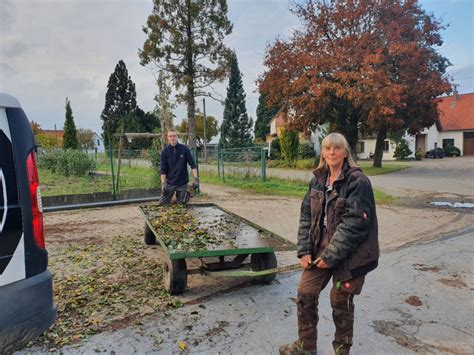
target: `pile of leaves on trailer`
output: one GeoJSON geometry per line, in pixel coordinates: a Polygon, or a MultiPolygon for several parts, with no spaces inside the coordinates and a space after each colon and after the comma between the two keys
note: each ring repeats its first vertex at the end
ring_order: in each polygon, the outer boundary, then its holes
{"type": "Polygon", "coordinates": [[[148,212],[153,216],[151,222],[155,230],[159,235],[160,239],[164,242],[170,251],[177,250],[185,251],[206,249],[207,245],[218,241],[204,228],[200,228],[198,221],[187,212],[185,205],[174,205],[172,206],[149,206],[148,212]]]}
{"type": "Polygon", "coordinates": [[[140,236],[119,236],[111,238],[105,237],[101,240],[84,238],[80,243],[70,243],[60,250],[54,250],[49,262],[49,268],[53,275],[54,289],[54,298],[58,311],[58,317],[52,328],[31,345],[38,345],[53,350],[100,332],[114,330],[135,322],[143,316],[181,306],[181,302],[171,298],[160,282],[162,273],[161,262],[149,256],[140,236]]]}
{"type": "Polygon", "coordinates": [[[228,246],[235,247],[235,234],[231,233],[231,227],[239,224],[229,216],[211,221],[208,223],[202,223],[190,214],[188,208],[183,205],[173,205],[171,206],[148,206],[146,210],[147,217],[160,238],[171,252],[176,251],[189,251],[206,250],[211,245],[224,244],[228,246]]]}

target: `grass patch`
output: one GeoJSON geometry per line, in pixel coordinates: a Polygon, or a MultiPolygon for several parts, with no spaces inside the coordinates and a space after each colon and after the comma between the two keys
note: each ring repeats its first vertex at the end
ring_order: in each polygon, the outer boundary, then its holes
{"type": "Polygon", "coordinates": [[[366,176],[371,176],[385,174],[398,171],[403,170],[410,168],[410,164],[390,163],[383,163],[383,166],[380,168],[374,167],[372,166],[373,162],[371,161],[358,161],[357,163],[361,168],[366,176]]]}
{"type": "MultiPolygon", "coordinates": [[[[272,177],[267,178],[267,181],[263,182],[260,177],[247,177],[235,175],[226,176],[224,184],[221,178],[216,175],[206,172],[206,175],[201,176],[201,181],[208,184],[229,186],[246,190],[259,194],[284,196],[291,197],[303,198],[309,187],[309,181],[293,180],[272,177]]],[[[374,195],[377,204],[387,204],[395,202],[397,198],[378,190],[374,189],[374,195]]]]}
{"type": "Polygon", "coordinates": [[[67,177],[50,171],[45,169],[38,169],[39,177],[41,185],[41,191],[43,196],[45,196],[75,194],[80,194],[96,192],[112,191],[111,176],[98,176],[76,177],[71,176],[67,177]]]}
{"type": "MultiPolygon", "coordinates": [[[[84,177],[65,177],[61,174],[55,173],[45,169],[38,169],[41,186],[42,194],[44,196],[75,194],[81,194],[97,192],[112,192],[112,177],[108,175],[92,175],[84,177]]],[[[125,190],[143,188],[151,188],[159,186],[156,182],[152,169],[144,167],[130,168],[126,167],[121,168],[120,189],[125,190]]],[[[99,164],[98,169],[98,170],[106,173],[110,173],[110,165],[108,166],[109,170],[99,164]],[[99,167],[104,169],[103,171],[99,167]]]]}
{"type": "Polygon", "coordinates": [[[242,176],[230,175],[225,177],[225,184],[221,178],[216,175],[206,173],[200,177],[201,182],[216,185],[224,185],[251,191],[259,194],[276,195],[295,197],[303,197],[308,189],[308,182],[304,182],[300,180],[290,180],[273,177],[267,178],[267,181],[263,182],[260,177],[252,177],[246,178],[242,176]]]}

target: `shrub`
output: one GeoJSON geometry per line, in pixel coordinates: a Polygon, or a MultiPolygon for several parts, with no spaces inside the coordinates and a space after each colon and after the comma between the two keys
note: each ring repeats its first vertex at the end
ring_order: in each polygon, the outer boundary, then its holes
{"type": "Polygon", "coordinates": [[[306,142],[304,142],[300,144],[299,149],[299,156],[303,159],[307,159],[316,157],[316,152],[315,152],[313,144],[306,142]]]}
{"type": "Polygon", "coordinates": [[[62,150],[57,149],[55,150],[44,151],[38,155],[38,163],[39,167],[46,169],[64,176],[86,176],[90,172],[95,170],[95,162],[88,154],[81,150],[72,150],[70,149],[62,150]]]}
{"type": "Polygon", "coordinates": [[[296,163],[295,168],[303,170],[314,169],[316,168],[315,161],[314,159],[300,159],[302,160],[297,160],[296,163]]]}
{"type": "Polygon", "coordinates": [[[413,153],[410,149],[408,143],[405,138],[400,138],[397,143],[397,145],[393,156],[398,160],[405,160],[413,153]]]}
{"type": "Polygon", "coordinates": [[[153,141],[151,147],[148,152],[148,156],[150,161],[151,161],[153,169],[153,180],[156,185],[161,185],[160,170],[160,163],[161,143],[159,139],[153,139],[153,141]]]}
{"type": "Polygon", "coordinates": [[[278,138],[274,138],[276,139],[272,140],[270,148],[270,159],[274,160],[277,159],[281,159],[281,150],[280,139],[278,138]]]}
{"type": "Polygon", "coordinates": [[[280,141],[281,147],[281,152],[284,158],[287,162],[289,166],[294,166],[294,162],[296,161],[298,155],[299,147],[298,131],[293,131],[282,129],[280,141]]]}
{"type": "Polygon", "coordinates": [[[450,145],[444,148],[445,154],[445,155],[449,157],[452,156],[460,156],[461,154],[460,149],[455,146],[452,146],[450,145]]]}

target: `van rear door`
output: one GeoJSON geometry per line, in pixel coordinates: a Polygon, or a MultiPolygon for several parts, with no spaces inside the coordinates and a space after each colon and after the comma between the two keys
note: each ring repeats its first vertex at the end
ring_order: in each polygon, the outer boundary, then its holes
{"type": "Polygon", "coordinates": [[[26,277],[25,266],[25,249],[22,222],[22,211],[19,202],[19,198],[16,165],[14,157],[11,134],[5,109],[0,107],[0,286],[24,279],[26,277]]]}

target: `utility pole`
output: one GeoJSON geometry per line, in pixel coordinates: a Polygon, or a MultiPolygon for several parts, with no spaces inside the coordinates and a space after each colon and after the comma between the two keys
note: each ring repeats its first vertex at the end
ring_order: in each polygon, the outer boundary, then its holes
{"type": "Polygon", "coordinates": [[[203,98],[203,124],[204,142],[204,160],[207,164],[207,152],[206,135],[206,113],[205,98],[203,98]]]}
{"type": "Polygon", "coordinates": [[[57,149],[58,145],[58,141],[57,132],[56,124],[54,124],[55,140],[55,146],[57,149]]]}

